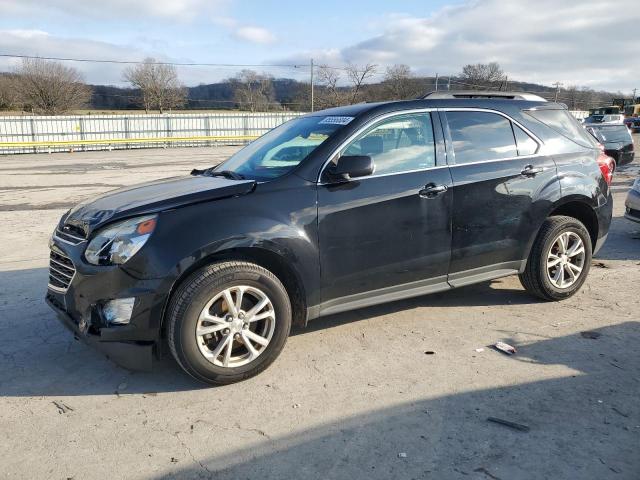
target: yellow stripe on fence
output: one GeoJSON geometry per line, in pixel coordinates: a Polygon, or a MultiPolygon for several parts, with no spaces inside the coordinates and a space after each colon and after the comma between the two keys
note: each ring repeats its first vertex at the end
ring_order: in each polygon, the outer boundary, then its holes
{"type": "Polygon", "coordinates": [[[98,145],[121,144],[146,143],[169,143],[176,142],[225,141],[240,141],[255,140],[259,136],[197,136],[195,137],[158,137],[138,138],[116,139],[84,140],[56,141],[6,142],[0,142],[0,148],[9,147],[69,146],[84,145],[98,145]]]}

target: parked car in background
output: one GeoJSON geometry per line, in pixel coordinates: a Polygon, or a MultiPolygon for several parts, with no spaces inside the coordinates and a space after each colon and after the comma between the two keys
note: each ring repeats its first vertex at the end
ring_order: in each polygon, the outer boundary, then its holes
{"type": "Polygon", "coordinates": [[[585,118],[583,123],[586,125],[593,124],[602,124],[623,125],[625,117],[621,114],[595,114],[589,116],[585,118]]]}
{"type": "Polygon", "coordinates": [[[627,196],[625,203],[625,218],[626,218],[632,221],[640,223],[640,178],[635,180],[635,181],[632,187],[627,196]]]}
{"type": "Polygon", "coordinates": [[[628,128],[624,125],[596,124],[585,125],[588,132],[592,134],[604,147],[604,152],[615,160],[618,167],[632,162],[635,154],[634,149],[634,144],[632,136],[628,128]]]}
{"type": "Polygon", "coordinates": [[[632,133],[640,133],[640,116],[636,116],[638,117],[631,117],[625,118],[624,123],[627,127],[632,133]]]}
{"type": "Polygon", "coordinates": [[[527,292],[547,301],[563,300],[578,292],[588,276],[592,255],[605,243],[612,217],[611,177],[613,161],[599,151],[597,141],[560,105],[524,94],[501,92],[438,92],[417,100],[354,105],[306,114],[271,130],[218,166],[187,175],[115,190],[77,205],[62,216],[51,238],[47,301],[74,335],[101,349],[122,365],[138,368],[151,364],[151,356],[166,344],[179,365],[196,379],[215,385],[243,380],[266,369],[282,351],[291,328],[323,316],[518,274],[527,292]]]}

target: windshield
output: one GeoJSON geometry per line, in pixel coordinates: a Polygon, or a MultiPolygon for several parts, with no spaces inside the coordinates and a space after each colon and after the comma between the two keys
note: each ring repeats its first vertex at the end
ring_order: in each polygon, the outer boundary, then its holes
{"type": "Polygon", "coordinates": [[[351,117],[338,117],[312,116],[298,118],[285,123],[267,133],[242,149],[217,167],[213,171],[230,171],[249,179],[261,181],[273,179],[285,174],[297,166],[324,142],[330,136],[350,121],[351,117]]]}

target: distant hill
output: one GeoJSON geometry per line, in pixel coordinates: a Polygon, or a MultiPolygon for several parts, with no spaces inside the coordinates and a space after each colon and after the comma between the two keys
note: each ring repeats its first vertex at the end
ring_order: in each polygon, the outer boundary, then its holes
{"type": "MultiPolygon", "coordinates": [[[[184,109],[237,109],[241,107],[236,100],[234,83],[227,81],[205,84],[187,88],[187,103],[184,109]]],[[[93,91],[89,108],[99,110],[128,110],[140,108],[139,97],[139,90],[135,89],[101,85],[90,85],[93,91]]],[[[305,110],[309,109],[310,89],[309,84],[288,78],[278,78],[272,80],[273,103],[274,109],[305,110]]],[[[622,96],[619,92],[597,92],[586,89],[561,89],[558,100],[567,104],[569,108],[584,109],[611,103],[612,99],[622,96]]],[[[554,99],[556,88],[535,83],[523,82],[510,82],[503,88],[512,91],[525,91],[535,93],[550,100],[554,99]]],[[[377,101],[390,99],[384,81],[365,85],[362,92],[362,101],[377,101]]],[[[434,90],[436,77],[414,77],[410,79],[411,91],[416,93],[410,99],[434,90]]],[[[457,90],[469,89],[460,78],[451,77],[451,88],[457,90]]],[[[438,80],[438,90],[446,90],[449,84],[448,76],[438,80]]],[[[323,87],[318,85],[316,92],[319,93],[323,87]]]]}

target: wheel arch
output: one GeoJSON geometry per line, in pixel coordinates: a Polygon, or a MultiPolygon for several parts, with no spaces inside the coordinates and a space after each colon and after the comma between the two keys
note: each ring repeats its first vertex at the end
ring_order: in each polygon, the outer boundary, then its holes
{"type": "Polygon", "coordinates": [[[162,312],[161,330],[164,337],[166,326],[165,318],[171,299],[180,286],[192,273],[209,264],[233,260],[254,263],[272,272],[283,284],[290,299],[292,310],[292,324],[304,327],[306,323],[307,298],[304,283],[300,274],[283,255],[267,248],[252,246],[236,247],[220,250],[203,256],[184,269],[175,280],[166,299],[162,312]]]}
{"type": "Polygon", "coordinates": [[[599,224],[597,215],[592,201],[589,197],[578,195],[568,197],[556,202],[548,209],[547,213],[542,220],[529,239],[526,250],[526,259],[528,259],[535,241],[545,220],[552,216],[565,215],[576,219],[582,222],[588,230],[592,245],[594,249],[598,241],[599,229],[599,224]]]}
{"type": "Polygon", "coordinates": [[[592,248],[595,248],[598,239],[599,227],[597,214],[588,199],[583,199],[578,198],[574,199],[570,199],[558,205],[550,212],[548,216],[562,215],[574,218],[578,220],[584,224],[590,236],[592,244],[592,248]]]}

